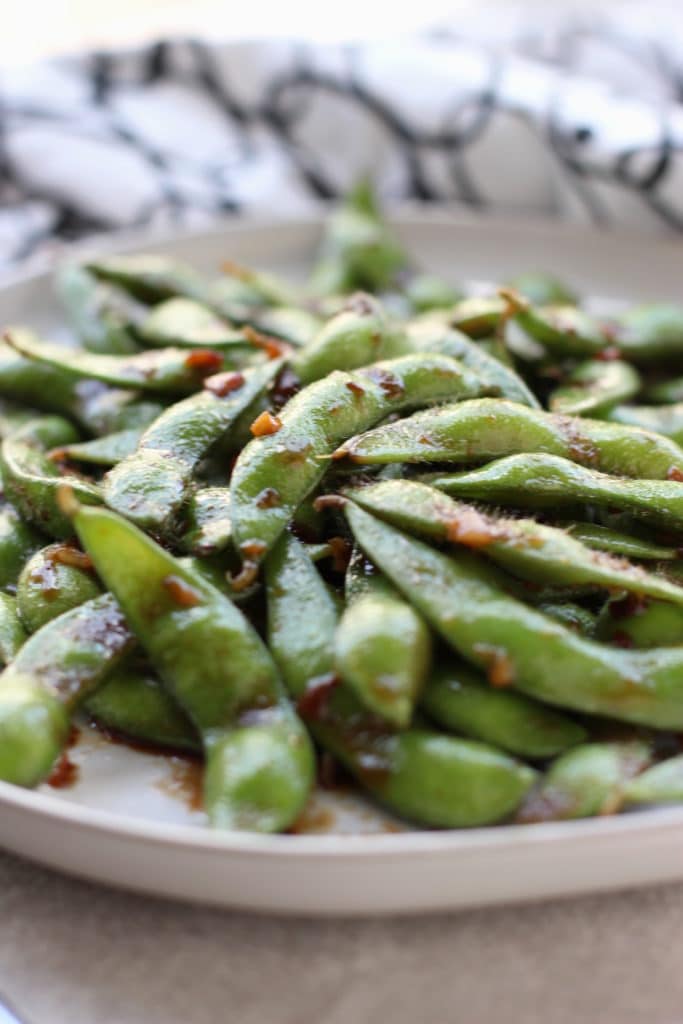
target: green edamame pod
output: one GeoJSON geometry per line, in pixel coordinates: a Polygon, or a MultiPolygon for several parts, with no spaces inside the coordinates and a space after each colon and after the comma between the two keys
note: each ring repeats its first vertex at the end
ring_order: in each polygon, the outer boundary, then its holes
{"type": "Polygon", "coordinates": [[[536,789],[531,792],[518,812],[516,820],[521,823],[574,819],[616,813],[621,807],[624,800],[624,791],[631,780],[647,767],[652,758],[647,744],[634,741],[626,743],[596,743],[582,745],[564,754],[555,761],[536,789]]]}
{"type": "Polygon", "coordinates": [[[451,325],[471,338],[486,338],[494,333],[502,322],[506,309],[506,303],[496,295],[492,297],[474,297],[466,298],[458,302],[450,312],[449,321],[451,325]]]}
{"type": "Polygon", "coordinates": [[[145,428],[133,428],[114,432],[89,441],[72,443],[53,449],[49,456],[53,459],[66,458],[74,461],[109,467],[114,466],[135,451],[145,428]]]}
{"type": "Polygon", "coordinates": [[[263,831],[279,831],[291,824],[303,807],[311,787],[314,768],[313,752],[307,734],[286,700],[270,654],[251,625],[229,599],[123,519],[105,509],[71,507],[76,531],[102,579],[119,601],[134,632],[166,686],[199,731],[207,761],[204,782],[205,805],[211,823],[217,827],[263,831]]]}
{"type": "Polygon", "coordinates": [[[621,479],[580,466],[568,460],[549,455],[532,453],[499,459],[482,468],[454,474],[432,476],[429,480],[431,485],[457,497],[499,502],[508,501],[515,506],[553,508],[582,503],[626,511],[643,520],[676,530],[683,530],[683,488],[678,480],[637,480],[621,479]]]}
{"type": "Polygon", "coordinates": [[[409,480],[385,480],[346,492],[360,507],[405,530],[479,551],[517,577],[538,584],[570,586],[589,584],[651,596],[683,605],[683,588],[657,575],[625,561],[587,547],[567,532],[539,523],[532,519],[514,519],[486,514],[474,507],[454,500],[423,483],[409,480]]]}
{"type": "Polygon", "coordinates": [[[393,812],[432,827],[468,827],[499,821],[512,814],[533,782],[535,772],[485,744],[438,734],[426,729],[410,729],[395,734],[365,712],[350,690],[334,683],[334,632],[338,618],[335,603],[300,543],[291,535],[282,535],[266,560],[269,644],[280,667],[287,686],[317,741],[342,761],[358,780],[359,784],[393,812]]]}
{"type": "MultiPolygon", "coordinates": [[[[228,288],[238,287],[243,294],[249,294],[249,304],[263,308],[299,306],[301,302],[299,291],[290,284],[274,274],[266,272],[245,266],[232,260],[225,260],[221,265],[221,270],[224,276],[223,281],[228,283],[228,288]]],[[[221,292],[219,283],[217,291],[221,292]]],[[[228,319],[235,319],[228,315],[228,319]]]]}
{"type": "Polygon", "coordinates": [[[13,402],[6,399],[0,399],[0,438],[4,438],[13,433],[31,419],[35,419],[39,412],[22,405],[13,402]]]}
{"type": "MultiPolygon", "coordinates": [[[[96,436],[104,436],[126,430],[142,430],[161,414],[166,406],[160,402],[142,398],[136,392],[110,388],[96,382],[88,382],[79,381],[83,392],[89,394],[94,388],[94,392],[83,402],[79,413],[75,417],[77,421],[87,432],[96,436]]],[[[43,366],[34,362],[33,366],[43,366]]]]}
{"type": "Polygon", "coordinates": [[[683,645],[683,611],[679,606],[659,601],[634,603],[627,600],[613,600],[608,603],[600,614],[597,626],[597,636],[602,641],[626,648],[647,649],[683,645]]]}
{"type": "Polygon", "coordinates": [[[531,337],[549,351],[558,355],[576,357],[597,355],[613,342],[613,331],[594,317],[577,307],[564,305],[556,305],[536,307],[524,304],[515,314],[516,321],[531,337]]]}
{"type": "Polygon", "coordinates": [[[523,453],[545,453],[569,459],[574,462],[617,475],[647,479],[668,479],[683,471],[683,449],[667,438],[639,429],[578,417],[564,417],[500,399],[481,398],[418,412],[407,418],[381,426],[351,438],[334,453],[334,458],[347,457],[356,463],[367,464],[398,462],[467,462],[488,460],[523,453]]]}
{"type": "Polygon", "coordinates": [[[442,727],[484,741],[518,756],[535,759],[551,757],[584,741],[586,737],[584,728],[568,717],[521,694],[506,690],[492,688],[476,670],[453,659],[433,669],[420,699],[421,706],[432,719],[442,727]]]}
{"type": "MultiPolygon", "coordinates": [[[[353,546],[345,572],[344,585],[344,597],[347,604],[351,604],[360,598],[367,596],[373,592],[373,583],[377,581],[381,589],[382,582],[376,569],[357,546],[353,546]]],[[[388,581],[384,580],[385,586],[390,587],[388,581]]]]}
{"type": "Polygon", "coordinates": [[[186,513],[186,530],[180,541],[180,545],[183,550],[196,555],[208,555],[223,550],[230,545],[232,538],[232,524],[230,512],[230,489],[226,487],[211,487],[198,490],[189,497],[186,513]]]}
{"type": "Polygon", "coordinates": [[[678,803],[683,801],[683,756],[679,755],[668,759],[647,769],[630,780],[622,787],[622,805],[627,806],[657,804],[678,803]]]}
{"type": "Polygon", "coordinates": [[[126,295],[114,288],[98,280],[81,265],[68,265],[60,270],[56,277],[56,287],[58,295],[65,307],[72,325],[80,341],[89,351],[110,354],[129,354],[139,350],[135,337],[135,325],[140,321],[143,311],[126,295]]]}
{"type": "Polygon", "coordinates": [[[17,604],[22,623],[29,633],[34,633],[48,622],[67,611],[97,597],[102,591],[86,556],[76,548],[68,544],[56,543],[39,550],[28,560],[19,577],[17,588],[17,604]]]}
{"type": "Polygon", "coordinates": [[[206,287],[202,278],[191,267],[166,257],[154,254],[137,254],[111,257],[89,261],[84,268],[97,278],[114,284],[142,302],[154,304],[175,296],[183,296],[201,299],[206,287]]]}
{"type": "Polygon", "coordinates": [[[403,334],[389,323],[379,301],[368,295],[359,293],[351,297],[344,310],[327,322],[309,343],[298,350],[291,359],[291,365],[304,386],[320,379],[334,370],[353,370],[381,359],[396,357],[408,353],[410,347],[403,334]]]}
{"type": "Polygon", "coordinates": [[[399,271],[407,265],[408,261],[405,253],[392,236],[382,217],[369,181],[361,181],[348,193],[343,202],[329,218],[311,281],[312,290],[318,294],[343,293],[360,289],[376,291],[390,287],[399,271]]]}
{"type": "Polygon", "coordinates": [[[268,435],[255,437],[238,456],[231,479],[232,516],[235,544],[242,552],[246,561],[257,562],[272,545],[293,516],[297,508],[323,477],[327,466],[326,460],[338,445],[358,429],[365,429],[395,411],[458,397],[469,397],[479,392],[480,382],[456,361],[444,356],[424,354],[384,361],[349,373],[337,371],[303,389],[267,425],[268,435]]]}
{"type": "Polygon", "coordinates": [[[208,375],[230,368],[223,354],[210,349],[189,350],[180,348],[152,349],[128,355],[108,355],[73,349],[41,340],[27,330],[14,328],[5,335],[7,343],[26,358],[67,372],[81,379],[100,382],[124,389],[129,388],[161,393],[180,394],[196,391],[208,375]]]}
{"type": "Polygon", "coordinates": [[[272,331],[267,327],[265,314],[269,313],[274,307],[291,309],[298,301],[286,286],[270,277],[232,263],[222,265],[230,271],[220,278],[207,283],[201,295],[195,296],[203,303],[237,327],[250,326],[279,336],[277,331],[272,331]]]}
{"type": "Polygon", "coordinates": [[[137,329],[138,336],[146,345],[163,348],[172,347],[217,349],[223,351],[241,353],[244,358],[254,354],[254,349],[243,332],[238,330],[206,306],[191,299],[177,297],[166,300],[152,309],[137,329]]]}
{"type": "Polygon", "coordinates": [[[0,592],[0,665],[5,666],[13,660],[26,639],[26,633],[19,617],[16,598],[8,594],[0,592]]]}
{"type": "Polygon", "coordinates": [[[45,778],[68,739],[71,716],[83,699],[94,690],[116,664],[134,646],[134,638],[128,629],[118,604],[110,594],[105,594],[52,620],[25,642],[9,666],[0,675],[0,779],[28,787],[35,786],[45,778]]]}
{"type": "Polygon", "coordinates": [[[638,427],[665,435],[679,444],[683,444],[683,402],[676,402],[670,405],[634,405],[620,404],[609,410],[606,417],[609,421],[638,427]]]}
{"type": "Polygon", "coordinates": [[[683,307],[665,303],[653,303],[639,306],[628,311],[617,318],[616,344],[625,358],[637,364],[650,364],[673,357],[680,357],[683,353],[683,307]]]}
{"type": "Polygon", "coordinates": [[[177,515],[187,500],[195,467],[228,432],[240,414],[272,381],[282,365],[280,360],[273,360],[251,369],[214,378],[210,388],[171,406],[145,431],[135,452],[117,464],[104,478],[104,497],[107,505],[144,529],[164,535],[174,528],[177,515]]]}
{"type": "Polygon", "coordinates": [[[21,519],[16,510],[10,505],[0,506],[0,588],[15,584],[20,572],[26,561],[45,541],[40,534],[21,519]]]}
{"type": "Polygon", "coordinates": [[[506,593],[504,578],[474,555],[456,550],[450,557],[402,533],[349,502],[344,509],[357,542],[372,561],[414,605],[460,656],[485,669],[492,686],[512,686],[532,697],[567,708],[659,728],[674,729],[683,727],[683,646],[645,651],[617,650],[578,635],[506,593]]]}
{"type": "Polygon", "coordinates": [[[4,440],[0,448],[0,468],[5,495],[25,519],[49,535],[59,538],[72,536],[73,532],[68,518],[64,516],[57,504],[57,492],[62,483],[69,483],[80,500],[86,503],[97,503],[101,501],[99,489],[76,477],[68,477],[61,475],[57,466],[45,456],[44,450],[77,441],[77,434],[69,422],[59,417],[45,417],[30,422],[10,437],[4,440]]]}
{"type": "Polygon", "coordinates": [[[473,341],[463,332],[443,324],[443,320],[432,317],[422,317],[413,321],[406,326],[407,337],[412,346],[420,351],[439,352],[457,359],[480,378],[483,385],[491,388],[491,394],[497,394],[533,408],[540,408],[540,403],[517,373],[483,348],[481,344],[473,341]]]}
{"type": "MultiPolygon", "coordinates": [[[[161,407],[155,403],[140,401],[137,395],[129,391],[112,389],[94,380],[84,380],[81,375],[61,367],[57,367],[20,356],[10,345],[3,342],[0,346],[0,396],[24,403],[44,412],[60,414],[72,419],[90,433],[101,434],[130,427],[143,425],[160,412],[161,407]]],[[[15,331],[13,336],[22,336],[27,332],[15,331]]]]}
{"type": "Polygon", "coordinates": [[[251,324],[257,331],[283,340],[298,348],[310,343],[322,326],[323,320],[318,316],[308,310],[299,307],[283,306],[277,306],[258,310],[249,319],[251,324]]]}
{"type": "Polygon", "coordinates": [[[325,559],[334,557],[334,549],[332,545],[328,543],[306,543],[304,546],[308,555],[312,562],[316,563],[325,559]]]}
{"type": "Polygon", "coordinates": [[[342,616],[335,637],[335,662],[338,673],[364,706],[399,728],[406,728],[411,720],[416,701],[425,683],[431,662],[431,635],[422,618],[402,599],[385,579],[377,575],[365,578],[366,592],[348,604],[342,616]]]}
{"type": "Polygon", "coordinates": [[[660,383],[652,385],[644,390],[644,397],[654,403],[661,403],[673,405],[678,403],[683,402],[683,377],[679,376],[677,377],[669,378],[660,383]]]}
{"type": "Polygon", "coordinates": [[[159,681],[149,670],[145,671],[130,664],[126,661],[106,677],[104,683],[84,702],[84,709],[97,723],[105,728],[143,742],[178,750],[201,751],[201,742],[193,726],[159,681]]]}
{"type": "Polygon", "coordinates": [[[678,557],[678,549],[658,544],[644,538],[625,533],[598,524],[572,521],[557,521],[555,525],[565,530],[577,540],[589,547],[599,550],[637,560],[647,561],[670,560],[678,557]]]}
{"type": "Polygon", "coordinates": [[[566,284],[550,274],[535,271],[521,273],[506,283],[508,287],[514,289],[535,306],[576,306],[578,302],[578,297],[566,284]]]}
{"type": "Polygon", "coordinates": [[[448,310],[463,298],[461,291],[450,283],[432,274],[424,273],[418,273],[411,276],[403,289],[403,293],[414,311],[419,313],[437,310],[448,310]]]}
{"type": "Polygon", "coordinates": [[[575,631],[583,636],[591,637],[595,634],[597,626],[597,616],[580,605],[572,602],[548,601],[540,601],[537,606],[538,610],[575,631]]]}
{"type": "Polygon", "coordinates": [[[22,357],[4,341],[0,343],[0,397],[23,403],[44,412],[59,414],[72,417],[82,424],[83,411],[107,389],[95,383],[86,385],[84,394],[83,381],[71,372],[36,362],[22,357]]]}
{"type": "Polygon", "coordinates": [[[641,384],[640,375],[630,364],[620,360],[607,361],[597,360],[589,360],[579,364],[569,375],[561,386],[554,390],[549,399],[549,407],[552,412],[580,416],[604,417],[619,403],[628,401],[638,393],[641,384]]]}

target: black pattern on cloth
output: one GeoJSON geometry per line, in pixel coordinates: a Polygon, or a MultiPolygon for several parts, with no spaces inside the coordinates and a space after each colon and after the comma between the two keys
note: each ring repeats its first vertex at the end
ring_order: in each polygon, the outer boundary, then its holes
{"type": "Polygon", "coordinates": [[[550,31],[523,32],[499,46],[443,31],[414,39],[331,46],[279,41],[210,45],[199,40],[161,41],[137,51],[94,53],[0,73],[0,263],[23,259],[56,243],[98,232],[152,226],[202,224],[220,214],[248,211],[295,216],[343,193],[360,174],[371,171],[383,197],[457,203],[506,215],[536,215],[683,232],[683,72],[679,49],[660,40],[575,22],[550,31]]]}

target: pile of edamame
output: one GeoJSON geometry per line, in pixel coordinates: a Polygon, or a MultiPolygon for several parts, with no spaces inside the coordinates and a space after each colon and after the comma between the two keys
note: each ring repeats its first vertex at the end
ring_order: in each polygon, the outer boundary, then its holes
{"type": "Polygon", "coordinates": [[[567,285],[545,274],[526,273],[472,296],[417,268],[382,218],[369,186],[362,182],[329,218],[312,278],[301,288],[231,262],[213,279],[162,256],[122,256],[65,265],[56,282],[79,347],[56,344],[21,326],[8,325],[0,349],[0,468],[3,486],[0,538],[0,779],[30,788],[46,780],[67,744],[74,717],[87,716],[111,732],[164,749],[194,751],[203,757],[205,814],[216,829],[274,832],[292,829],[310,799],[319,760],[332,758],[363,792],[403,820],[434,829],[586,817],[683,799],[683,348],[683,306],[641,305],[606,319],[587,310],[567,285]]]}

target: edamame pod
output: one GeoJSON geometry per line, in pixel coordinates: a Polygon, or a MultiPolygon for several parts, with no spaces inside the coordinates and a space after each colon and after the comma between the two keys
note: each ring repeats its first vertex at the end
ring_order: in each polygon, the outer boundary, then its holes
{"type": "Polygon", "coordinates": [[[319,255],[311,280],[311,287],[317,294],[343,293],[360,289],[371,291],[381,290],[390,286],[401,269],[407,265],[407,256],[392,236],[384,222],[369,182],[361,181],[349,192],[343,203],[330,217],[321,243],[319,255]]]}
{"type": "Polygon", "coordinates": [[[29,633],[34,633],[48,622],[62,614],[98,596],[101,592],[101,588],[93,572],[88,557],[70,544],[56,543],[39,550],[28,560],[19,577],[17,588],[17,604],[22,623],[29,633]]]}
{"type": "Polygon", "coordinates": [[[470,505],[455,501],[434,488],[417,481],[387,480],[345,492],[362,508],[405,530],[479,551],[517,577],[538,584],[569,586],[593,584],[613,590],[626,590],[683,605],[683,588],[657,575],[625,561],[587,547],[565,531],[541,524],[532,519],[513,519],[487,514],[470,505]]]}
{"type": "Polygon", "coordinates": [[[593,637],[597,627],[597,616],[582,606],[573,602],[557,600],[542,600],[537,605],[538,610],[585,637],[593,637]]]}
{"type": "Polygon", "coordinates": [[[683,531],[683,488],[678,480],[635,480],[621,479],[592,470],[555,456],[533,453],[500,459],[480,468],[461,473],[430,476],[429,484],[457,497],[498,502],[507,501],[518,507],[556,508],[586,503],[610,509],[624,510],[645,521],[683,531]]]}
{"type": "Polygon", "coordinates": [[[44,455],[44,449],[58,447],[74,442],[78,438],[74,428],[65,420],[59,417],[45,417],[31,422],[1,443],[0,451],[0,468],[5,495],[25,519],[49,535],[58,538],[68,537],[74,534],[70,523],[57,504],[57,492],[62,483],[69,482],[80,501],[98,504],[101,500],[99,488],[76,477],[66,477],[60,474],[58,467],[44,455]]]}
{"type": "Polygon", "coordinates": [[[683,353],[683,307],[666,303],[653,303],[639,306],[625,312],[617,320],[616,344],[625,358],[637,364],[651,364],[674,357],[680,357],[683,353]]]}
{"type": "Polygon", "coordinates": [[[512,814],[535,779],[534,771],[485,744],[444,735],[423,728],[394,733],[365,712],[351,691],[334,681],[334,632],[337,620],[336,605],[300,543],[291,535],[281,536],[266,561],[269,643],[289,688],[317,741],[341,760],[366,790],[396,814],[433,827],[468,827],[500,821],[512,814]]]}
{"type": "Polygon", "coordinates": [[[463,297],[459,289],[443,279],[432,274],[426,273],[416,273],[411,276],[403,289],[403,293],[414,311],[419,313],[437,310],[446,311],[460,301],[463,297]]]}
{"type": "Polygon", "coordinates": [[[554,524],[565,530],[574,538],[589,547],[599,550],[637,560],[648,561],[670,560],[678,558],[678,549],[658,544],[644,538],[619,531],[598,524],[573,521],[559,521],[554,524]]]}
{"type": "Polygon", "coordinates": [[[134,639],[127,627],[119,606],[111,594],[105,594],[54,619],[33,635],[20,649],[11,663],[0,675],[0,779],[27,787],[35,786],[45,778],[67,741],[73,712],[88,694],[93,691],[117,663],[134,646],[134,639]]]}
{"type": "Polygon", "coordinates": [[[602,324],[594,317],[575,306],[555,305],[536,307],[529,304],[520,305],[515,315],[516,322],[536,341],[549,351],[557,355],[577,357],[584,356],[593,356],[603,351],[614,339],[614,334],[610,327],[602,324]]]}
{"type": "Polygon", "coordinates": [[[66,458],[73,461],[102,466],[111,467],[136,451],[145,428],[134,428],[114,432],[89,441],[72,443],[53,449],[49,454],[50,458],[56,461],[66,458]]]}
{"type": "Polygon", "coordinates": [[[6,666],[13,660],[24,643],[27,636],[19,616],[16,598],[8,594],[0,592],[0,665],[6,666]]]}
{"type": "Polygon", "coordinates": [[[457,359],[467,368],[477,375],[485,386],[491,388],[491,394],[497,394],[533,408],[540,408],[540,404],[528,387],[515,371],[495,357],[461,331],[443,324],[442,320],[434,317],[422,317],[413,321],[406,326],[407,339],[419,351],[439,352],[457,359]]]}
{"type": "Polygon", "coordinates": [[[495,333],[502,321],[506,310],[506,303],[498,296],[490,297],[471,297],[460,300],[452,309],[449,316],[449,321],[451,325],[471,338],[486,338],[495,333]]]}
{"type": "Polygon", "coordinates": [[[304,386],[320,379],[334,370],[353,370],[376,361],[406,354],[411,349],[404,335],[389,323],[378,301],[370,296],[360,293],[351,297],[344,310],[327,322],[309,343],[300,349],[292,357],[290,364],[304,386]]]}
{"type": "Polygon", "coordinates": [[[73,349],[41,340],[27,330],[12,328],[5,336],[9,345],[26,358],[67,372],[78,378],[105,383],[120,388],[134,388],[144,392],[180,394],[196,391],[207,376],[229,367],[221,353],[208,349],[193,349],[171,348],[147,350],[129,355],[108,355],[73,349]]]}
{"type": "Polygon", "coordinates": [[[306,309],[289,306],[277,306],[258,310],[249,319],[250,324],[258,331],[283,340],[298,348],[310,343],[322,326],[323,322],[322,318],[306,309]]]}
{"type": "Polygon", "coordinates": [[[683,444],[683,402],[678,401],[670,405],[636,405],[620,404],[608,411],[606,418],[611,422],[620,423],[641,428],[659,433],[669,437],[678,444],[683,444]]]}
{"type": "Polygon", "coordinates": [[[570,718],[523,695],[512,691],[492,688],[476,670],[452,659],[435,668],[429,678],[421,697],[421,706],[432,719],[442,727],[488,743],[521,757],[535,759],[551,757],[582,742],[586,737],[585,729],[570,718]]]}
{"type": "Polygon", "coordinates": [[[671,479],[683,474],[683,449],[667,438],[639,429],[577,417],[564,417],[500,399],[480,398],[415,413],[407,418],[383,425],[352,438],[334,452],[334,458],[346,458],[361,464],[482,461],[523,453],[546,453],[613,474],[644,479],[671,479]]]}
{"type": "Polygon", "coordinates": [[[201,751],[201,741],[191,723],[151,671],[136,667],[127,660],[110,674],[104,682],[84,703],[84,710],[101,726],[136,740],[177,750],[201,751]]]}
{"type": "Polygon", "coordinates": [[[159,534],[167,534],[175,528],[177,515],[187,500],[192,483],[192,475],[197,465],[228,432],[240,414],[272,381],[281,367],[281,361],[274,360],[252,369],[213,378],[202,392],[170,406],[144,433],[135,452],[117,464],[104,478],[104,497],[107,505],[144,529],[159,534]]]}
{"type": "Polygon", "coordinates": [[[44,540],[35,529],[23,521],[15,509],[9,504],[0,507],[0,588],[14,585],[26,561],[38,548],[44,544],[44,540]]]}
{"type": "Polygon", "coordinates": [[[676,377],[669,377],[660,383],[654,384],[645,389],[644,393],[644,397],[648,400],[654,403],[675,404],[683,402],[683,377],[680,376],[676,377]]]}
{"type": "MultiPolygon", "coordinates": [[[[0,346],[0,396],[20,402],[44,412],[60,414],[73,420],[91,434],[101,434],[130,427],[142,425],[159,413],[161,407],[156,403],[142,401],[132,391],[111,389],[98,381],[87,379],[63,367],[57,367],[20,356],[9,344],[2,342],[0,346]]],[[[5,430],[3,437],[11,431],[5,430]]]]}
{"type": "Polygon", "coordinates": [[[166,686],[199,731],[206,759],[204,794],[206,810],[213,826],[273,832],[288,827],[300,812],[310,792],[314,767],[313,752],[306,732],[285,699],[271,656],[252,626],[231,601],[122,518],[109,511],[73,505],[68,496],[64,500],[74,519],[75,528],[102,579],[119,601],[134,632],[166,686]]]}
{"type": "Polygon", "coordinates": [[[302,390],[265,424],[266,433],[253,439],[239,455],[230,480],[234,539],[246,562],[257,563],[272,545],[293,516],[297,508],[324,476],[328,458],[341,442],[359,429],[365,429],[396,411],[458,397],[470,397],[480,391],[479,381],[456,361],[444,356],[424,354],[380,362],[350,373],[336,371],[302,390]]]}
{"type": "Polygon", "coordinates": [[[578,302],[578,297],[565,283],[552,275],[542,272],[533,271],[521,273],[507,282],[507,286],[519,293],[531,303],[536,306],[576,306],[578,302]]]}
{"type": "Polygon", "coordinates": [[[43,412],[54,413],[70,417],[85,426],[92,405],[98,403],[107,389],[97,382],[85,382],[77,375],[62,368],[56,368],[21,356],[4,340],[0,345],[0,397],[17,402],[21,402],[43,412]]]}
{"type": "Polygon", "coordinates": [[[660,728],[675,729],[683,727],[683,646],[645,651],[619,651],[578,635],[506,593],[499,577],[471,553],[458,551],[448,556],[402,533],[349,502],[344,509],[358,545],[460,655],[484,669],[493,686],[512,686],[534,698],[571,709],[660,728]]]}
{"type": "Polygon", "coordinates": [[[335,637],[335,662],[338,673],[364,706],[398,728],[406,728],[410,722],[416,701],[427,677],[431,660],[431,635],[422,618],[402,599],[385,579],[376,574],[365,578],[366,592],[349,602],[341,618],[335,637]]]}
{"type": "Polygon", "coordinates": [[[627,743],[598,743],[582,745],[564,754],[554,762],[536,789],[530,793],[518,813],[516,820],[521,823],[574,819],[616,813],[624,801],[624,792],[630,781],[647,767],[651,760],[651,754],[647,744],[637,741],[627,743]]]}
{"type": "Polygon", "coordinates": [[[243,332],[238,330],[204,305],[191,299],[176,297],[167,300],[154,307],[138,327],[137,334],[146,345],[162,348],[175,347],[184,348],[215,349],[247,358],[254,353],[253,347],[243,332]]]}
{"type": "Polygon", "coordinates": [[[648,649],[673,646],[683,644],[683,611],[679,606],[659,601],[634,601],[616,599],[607,603],[600,615],[597,626],[597,635],[600,640],[624,648],[648,649]]]}
{"type": "Polygon", "coordinates": [[[221,551],[230,545],[232,538],[232,524],[230,512],[230,489],[226,487],[210,487],[198,490],[189,497],[186,513],[186,530],[180,541],[180,547],[189,553],[201,556],[221,551]]]}
{"type": "MultiPolygon", "coordinates": [[[[630,364],[620,360],[605,361],[599,360],[588,360],[575,367],[561,386],[553,391],[549,399],[550,412],[579,416],[605,417],[618,403],[627,402],[637,394],[641,384],[640,375],[630,364]]],[[[635,424],[641,427],[645,424],[635,424]]]]}
{"type": "Polygon", "coordinates": [[[13,433],[31,419],[35,419],[38,414],[38,411],[5,399],[0,399],[0,438],[4,438],[13,433]]]}
{"type": "Polygon", "coordinates": [[[622,802],[624,806],[676,803],[683,802],[683,756],[679,755],[668,759],[647,769],[629,780],[622,788],[622,802]]]}
{"type": "Polygon", "coordinates": [[[110,354],[129,354],[140,350],[135,338],[135,326],[144,314],[143,310],[135,304],[133,300],[118,290],[98,280],[80,265],[68,265],[59,271],[56,278],[57,291],[80,341],[89,351],[110,354]]]}
{"type": "Polygon", "coordinates": [[[201,299],[206,287],[200,275],[189,266],[160,255],[152,254],[135,254],[110,257],[98,260],[90,260],[85,265],[85,269],[97,278],[114,284],[142,302],[154,304],[175,296],[183,296],[201,299]]]}

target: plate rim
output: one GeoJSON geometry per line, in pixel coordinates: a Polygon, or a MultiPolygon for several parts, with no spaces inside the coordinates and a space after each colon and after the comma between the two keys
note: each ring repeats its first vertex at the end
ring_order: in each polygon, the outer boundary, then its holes
{"type": "Polygon", "coordinates": [[[565,839],[602,840],[635,833],[669,831],[674,832],[683,827],[683,808],[665,807],[646,808],[609,816],[563,821],[526,824],[504,824],[466,829],[433,829],[365,834],[262,834],[250,832],[213,831],[205,825],[162,822],[76,804],[44,792],[25,789],[7,782],[0,782],[0,805],[48,819],[55,824],[69,825],[122,838],[140,840],[154,845],[181,847],[186,850],[231,852],[268,858],[290,853],[309,858],[344,856],[363,858],[412,856],[416,853],[447,853],[458,847],[469,852],[503,846],[545,845],[565,839]]]}

